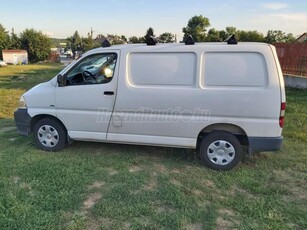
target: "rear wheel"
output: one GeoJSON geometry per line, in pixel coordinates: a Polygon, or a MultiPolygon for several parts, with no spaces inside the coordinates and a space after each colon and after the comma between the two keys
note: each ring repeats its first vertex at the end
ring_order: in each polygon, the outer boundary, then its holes
{"type": "Polygon", "coordinates": [[[241,161],[242,153],[242,147],[239,141],[235,136],[230,133],[223,131],[214,131],[204,137],[201,143],[200,150],[201,159],[203,164],[208,167],[215,170],[229,170],[233,168],[241,161]]]}
{"type": "Polygon", "coordinates": [[[53,119],[47,118],[43,118],[45,119],[40,120],[35,124],[33,129],[35,146],[36,145],[39,149],[41,149],[45,151],[59,151],[63,149],[67,144],[67,134],[66,130],[61,123],[53,119]]]}

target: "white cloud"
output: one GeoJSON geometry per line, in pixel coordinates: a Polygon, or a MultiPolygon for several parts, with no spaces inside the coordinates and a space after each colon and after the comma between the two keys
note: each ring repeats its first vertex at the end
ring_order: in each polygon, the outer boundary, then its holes
{"type": "Polygon", "coordinates": [[[55,34],[53,33],[48,31],[44,31],[43,34],[49,37],[53,36],[55,34]]]}
{"type": "Polygon", "coordinates": [[[307,13],[273,13],[269,14],[258,14],[256,15],[248,21],[250,29],[251,28],[256,28],[256,29],[265,33],[269,30],[281,30],[287,33],[292,33],[295,35],[300,35],[305,32],[307,32],[306,22],[307,20],[307,13]]]}
{"type": "Polygon", "coordinates": [[[262,5],[262,7],[270,10],[277,10],[284,9],[288,7],[288,5],[284,3],[273,2],[271,3],[267,3],[262,5]]]}
{"type": "Polygon", "coordinates": [[[271,14],[268,16],[274,17],[280,20],[290,21],[299,23],[303,23],[307,21],[307,14],[300,13],[294,14],[296,13],[289,13],[287,14],[271,14]]]}

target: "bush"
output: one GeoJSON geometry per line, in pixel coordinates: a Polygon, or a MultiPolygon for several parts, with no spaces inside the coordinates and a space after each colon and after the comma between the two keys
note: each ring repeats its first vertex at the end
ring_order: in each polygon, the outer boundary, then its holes
{"type": "Polygon", "coordinates": [[[33,29],[26,29],[20,34],[21,48],[27,50],[28,54],[29,61],[32,63],[37,63],[35,62],[43,61],[47,59],[51,51],[51,39],[45,35],[40,31],[36,31],[33,29]]]}

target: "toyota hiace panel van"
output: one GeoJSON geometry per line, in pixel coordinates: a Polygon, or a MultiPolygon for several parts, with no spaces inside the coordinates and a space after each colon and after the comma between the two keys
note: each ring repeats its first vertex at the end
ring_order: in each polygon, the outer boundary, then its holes
{"type": "Polygon", "coordinates": [[[149,45],[143,44],[116,45],[91,50],[65,68],[51,80],[36,86],[25,93],[20,99],[20,106],[15,112],[15,122],[19,133],[25,135],[33,134],[36,146],[47,151],[57,151],[62,149],[73,140],[151,145],[198,149],[203,163],[210,168],[224,170],[231,169],[240,162],[242,154],[242,146],[246,146],[249,153],[264,151],[272,151],[280,149],[282,141],[282,131],[286,101],[283,76],[274,46],[263,43],[246,43],[230,44],[223,42],[219,43],[203,43],[187,44],[181,43],[149,45]]]}

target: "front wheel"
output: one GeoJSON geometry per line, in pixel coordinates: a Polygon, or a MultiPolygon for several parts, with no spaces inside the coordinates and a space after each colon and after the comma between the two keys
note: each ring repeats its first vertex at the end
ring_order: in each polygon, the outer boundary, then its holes
{"type": "Polygon", "coordinates": [[[66,130],[61,123],[53,119],[47,118],[43,118],[45,119],[40,120],[35,124],[33,129],[35,146],[36,145],[39,149],[41,149],[45,151],[59,151],[63,149],[67,144],[67,134],[66,130]]]}
{"type": "Polygon", "coordinates": [[[223,131],[215,131],[210,133],[204,137],[201,143],[200,149],[200,153],[201,159],[203,164],[208,167],[215,170],[229,170],[233,168],[241,161],[242,153],[242,147],[239,141],[235,136],[230,133],[223,131]]]}

